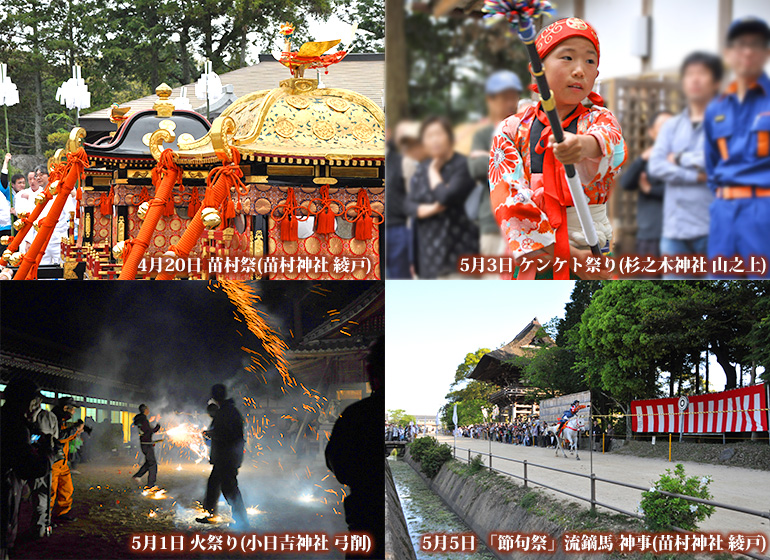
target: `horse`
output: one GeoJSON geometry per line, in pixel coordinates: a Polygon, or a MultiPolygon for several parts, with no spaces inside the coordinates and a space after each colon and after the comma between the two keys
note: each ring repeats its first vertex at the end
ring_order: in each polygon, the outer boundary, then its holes
{"type": "Polygon", "coordinates": [[[557,424],[548,427],[547,431],[553,432],[557,439],[557,447],[554,455],[558,458],[558,451],[561,450],[565,458],[567,457],[564,448],[564,440],[566,439],[568,443],[568,447],[571,453],[574,451],[576,455],[576,459],[580,460],[578,449],[578,431],[585,430],[585,419],[577,416],[573,416],[568,420],[563,429],[561,436],[560,438],[556,432],[557,424]]]}

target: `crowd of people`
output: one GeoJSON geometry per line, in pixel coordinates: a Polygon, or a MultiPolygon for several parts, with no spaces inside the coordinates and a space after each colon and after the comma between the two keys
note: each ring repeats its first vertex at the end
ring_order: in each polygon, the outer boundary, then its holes
{"type": "MultiPolygon", "coordinates": [[[[550,425],[544,420],[534,417],[521,417],[509,422],[489,422],[457,427],[457,435],[466,438],[486,440],[507,444],[547,448],[554,448],[558,445],[555,434],[559,423],[555,422],[550,425]]],[[[604,450],[608,452],[614,433],[614,427],[612,423],[608,423],[606,431],[601,426],[598,420],[594,420],[591,431],[595,451],[602,451],[602,434],[605,434],[604,450]]]]}
{"type": "MultiPolygon", "coordinates": [[[[31,214],[35,207],[35,196],[48,186],[49,178],[48,168],[44,165],[39,165],[25,175],[19,173],[9,176],[9,166],[13,157],[11,153],[6,152],[0,172],[0,238],[12,235],[18,229],[13,226],[15,222],[20,216],[31,214]]],[[[40,264],[44,265],[61,264],[61,239],[67,236],[69,231],[71,214],[76,211],[76,194],[74,190],[68,198],[60,215],[40,264]]],[[[19,252],[26,253],[34,240],[37,233],[37,228],[31,228],[19,246],[19,252]]],[[[38,223],[46,217],[54,201],[50,200],[39,216],[38,223]]],[[[0,239],[0,253],[6,249],[7,245],[0,239]]]]}
{"type": "MultiPolygon", "coordinates": [[[[680,66],[680,84],[686,107],[676,115],[665,109],[650,116],[648,130],[650,146],[632,162],[626,161],[628,151],[616,119],[593,90],[598,71],[600,46],[596,32],[586,23],[563,25],[558,21],[542,31],[536,43],[565,133],[565,141],[556,145],[541,104],[522,98],[522,81],[506,69],[490,75],[485,86],[487,117],[478,125],[469,147],[454,141],[457,130],[445,117],[431,116],[421,122],[398,122],[387,139],[387,231],[386,270],[388,278],[448,279],[467,276],[458,274],[459,255],[511,256],[546,259],[550,263],[590,256],[559,166],[573,163],[578,170],[603,252],[609,252],[613,229],[604,209],[617,177],[627,191],[638,191],[636,253],[640,256],[704,255],[710,258],[740,256],[747,267],[753,257],[770,258],[770,239],[763,234],[770,217],[770,142],[770,80],[763,70],[770,57],[770,27],[761,19],[749,17],[734,21],[727,32],[724,56],[703,52],[689,54],[680,66]],[[725,66],[732,72],[733,81],[724,87],[725,66]]],[[[572,270],[572,277],[593,278],[584,271],[572,270]]],[[[550,269],[536,277],[556,277],[550,269]]],[[[606,270],[595,277],[610,277],[606,270]]]]}
{"type": "Polygon", "coordinates": [[[412,442],[415,438],[430,434],[427,425],[420,426],[414,423],[404,426],[393,423],[386,423],[385,428],[385,440],[389,441],[412,442]]]}
{"type": "Polygon", "coordinates": [[[32,520],[28,532],[32,539],[50,536],[55,526],[77,520],[72,514],[74,488],[72,479],[75,448],[82,446],[82,434],[92,431],[83,420],[71,421],[75,410],[72,397],[60,397],[50,411],[42,405],[42,396],[34,381],[18,378],[9,382],[4,392],[4,403],[0,412],[1,449],[0,460],[2,499],[0,506],[0,553],[5,559],[14,545],[19,531],[19,510],[23,495],[27,495],[32,508],[32,520]]]}

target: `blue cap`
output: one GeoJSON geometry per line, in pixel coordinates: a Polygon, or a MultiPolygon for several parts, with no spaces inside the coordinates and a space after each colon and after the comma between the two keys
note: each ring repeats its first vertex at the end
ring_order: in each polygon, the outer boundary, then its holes
{"type": "Polygon", "coordinates": [[[735,19],[728,29],[727,38],[728,42],[732,41],[741,35],[750,34],[755,34],[763,36],[766,41],[770,40],[770,28],[766,22],[759,18],[751,16],[735,19]]]}
{"type": "Polygon", "coordinates": [[[486,95],[495,95],[507,90],[515,90],[521,92],[523,88],[520,78],[513,72],[506,70],[500,70],[489,76],[486,82],[485,89],[486,95]]]}

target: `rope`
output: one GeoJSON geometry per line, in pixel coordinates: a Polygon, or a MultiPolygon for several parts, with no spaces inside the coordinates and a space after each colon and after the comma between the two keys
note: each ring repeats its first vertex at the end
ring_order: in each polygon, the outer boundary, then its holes
{"type": "MultiPolygon", "coordinates": [[[[12,239],[6,250],[12,253],[17,252],[23,240],[35,221],[36,221],[48,203],[53,197],[48,190],[48,186],[57,180],[61,181],[64,177],[65,163],[57,163],[49,175],[49,184],[40,192],[46,197],[43,203],[35,205],[33,212],[23,220],[24,224],[12,239]]],[[[0,255],[0,265],[7,266],[7,261],[0,255]]]]}
{"type": "MultiPolygon", "coordinates": [[[[206,181],[207,185],[204,197],[203,206],[198,209],[188,225],[178,243],[170,248],[180,258],[187,258],[199,240],[204,228],[201,216],[203,208],[209,207],[220,208],[229,198],[230,187],[234,187],[238,190],[246,188],[240,180],[243,174],[239,166],[240,154],[237,150],[232,150],[233,156],[231,163],[214,168],[209,174],[206,181]]],[[[162,272],[157,275],[156,280],[172,280],[176,273],[169,272],[162,272]]]]}
{"type": "Polygon", "coordinates": [[[161,216],[167,212],[167,203],[171,200],[173,209],[172,191],[175,185],[181,185],[183,173],[182,169],[174,162],[173,152],[170,148],[163,151],[152,173],[152,180],[155,187],[155,195],[149,203],[148,211],[139,233],[136,238],[125,244],[123,259],[124,264],[121,271],[119,280],[131,280],[135,279],[139,264],[151,241],[161,216]]]}
{"type": "Polygon", "coordinates": [[[38,255],[44,253],[52,234],[54,228],[60,216],[67,199],[85,170],[90,164],[85,150],[81,147],[76,152],[72,152],[67,155],[67,160],[64,179],[60,181],[56,197],[49,212],[40,222],[40,228],[29,250],[25,255],[13,280],[25,280],[30,271],[34,267],[32,275],[36,275],[38,255]]]}

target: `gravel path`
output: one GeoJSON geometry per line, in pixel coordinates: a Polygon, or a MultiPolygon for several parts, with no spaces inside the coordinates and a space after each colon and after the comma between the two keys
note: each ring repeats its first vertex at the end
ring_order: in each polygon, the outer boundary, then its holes
{"type": "MultiPolygon", "coordinates": [[[[762,511],[770,511],[770,473],[758,470],[691,462],[682,462],[688,475],[710,475],[713,480],[709,487],[715,501],[762,511]]],[[[664,460],[623,455],[594,453],[593,458],[594,473],[599,477],[646,486],[652,484],[664,470],[675,465],[664,460]]],[[[581,450],[579,462],[570,454],[566,460],[560,455],[555,458],[553,449],[536,448],[492,442],[492,455],[528,461],[583,474],[590,474],[589,452],[581,450]]],[[[770,540],[770,520],[725,509],[717,508],[714,514],[701,525],[700,530],[726,533],[736,531],[751,533],[764,532],[770,540]]],[[[562,473],[534,467],[530,465],[528,469],[528,478],[581,496],[590,497],[590,480],[562,473]]],[[[640,491],[615,485],[596,482],[596,499],[628,511],[635,512],[641,498],[640,491]]],[[[458,437],[457,444],[459,458],[467,461],[467,451],[459,451],[470,448],[473,454],[481,454],[486,464],[488,460],[489,441],[458,437]]],[[[521,464],[493,458],[493,467],[522,476],[523,472],[521,464]]],[[[547,493],[561,499],[577,501],[587,506],[587,503],[553,491],[542,489],[547,493]]],[[[441,436],[439,440],[452,446],[453,437],[441,436]]]]}

